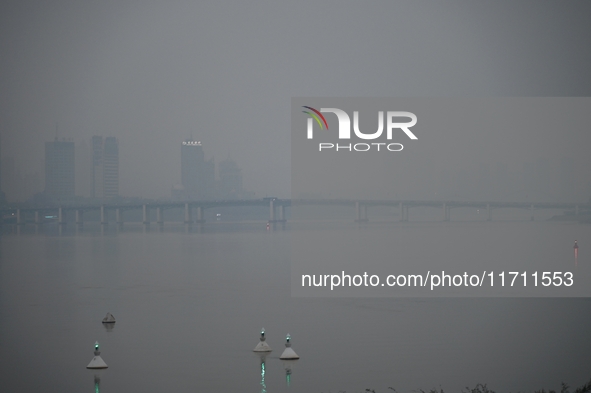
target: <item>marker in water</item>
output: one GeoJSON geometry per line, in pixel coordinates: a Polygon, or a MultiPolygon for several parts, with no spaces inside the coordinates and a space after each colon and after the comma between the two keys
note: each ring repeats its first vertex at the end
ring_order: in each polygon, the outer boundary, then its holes
{"type": "Polygon", "coordinates": [[[574,249],[575,267],[577,267],[578,263],[578,246],[577,241],[576,239],[573,247],[574,249]]]}
{"type": "Polygon", "coordinates": [[[260,334],[260,341],[254,349],[253,351],[256,352],[268,352],[272,351],[271,347],[266,343],[265,330],[266,329],[262,328],[260,334]]]}
{"type": "Polygon", "coordinates": [[[288,333],[286,337],[285,349],[281,356],[280,355],[280,359],[284,360],[289,359],[299,359],[299,357],[291,347],[291,337],[289,333],[288,333]]]}
{"type": "Polygon", "coordinates": [[[108,367],[106,363],[103,360],[100,355],[99,345],[98,341],[96,341],[94,347],[94,356],[93,358],[87,366],[86,368],[91,369],[103,369],[108,367]]]}

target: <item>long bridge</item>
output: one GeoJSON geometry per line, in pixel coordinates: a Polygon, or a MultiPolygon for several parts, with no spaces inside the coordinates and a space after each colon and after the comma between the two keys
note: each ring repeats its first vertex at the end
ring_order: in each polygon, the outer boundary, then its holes
{"type": "Polygon", "coordinates": [[[572,211],[574,215],[591,213],[591,203],[527,202],[460,201],[397,200],[335,199],[297,199],[263,198],[261,199],[223,200],[176,202],[125,203],[51,206],[15,206],[0,208],[4,223],[11,221],[19,225],[30,223],[39,225],[47,221],[47,217],[55,217],[60,225],[65,225],[72,213],[78,226],[84,224],[84,212],[95,211],[100,212],[100,223],[104,225],[109,223],[109,212],[115,212],[115,224],[124,224],[123,212],[132,211],[141,211],[144,224],[148,225],[151,221],[150,211],[156,211],[156,221],[159,225],[164,223],[164,211],[171,209],[184,209],[184,224],[204,223],[204,210],[222,207],[269,207],[269,222],[286,222],[285,208],[293,206],[342,206],[351,207],[355,212],[355,221],[359,222],[368,221],[368,208],[382,206],[399,208],[399,221],[409,221],[409,209],[419,207],[442,208],[442,221],[449,221],[451,217],[451,210],[459,208],[473,208],[482,209],[487,212],[487,221],[492,220],[492,211],[503,208],[524,209],[531,211],[531,220],[534,220],[534,211],[544,209],[560,209],[572,211]],[[196,218],[192,215],[196,211],[196,218]]]}

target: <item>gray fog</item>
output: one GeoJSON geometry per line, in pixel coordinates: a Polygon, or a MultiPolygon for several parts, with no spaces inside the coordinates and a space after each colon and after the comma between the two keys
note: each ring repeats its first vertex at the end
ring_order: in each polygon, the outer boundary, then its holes
{"type": "MultiPolygon", "coordinates": [[[[591,103],[590,2],[538,1],[219,1],[4,1],[0,5],[0,188],[16,206],[45,190],[46,142],[66,138],[75,143],[75,182],[63,186],[88,199],[97,183],[103,195],[115,189],[121,197],[169,199],[181,181],[181,148],[194,149],[185,162],[203,161],[201,179],[216,184],[210,169],[230,157],[242,172],[241,185],[253,198],[317,196],[336,198],[577,202],[586,221],[544,209],[497,209],[487,221],[488,206],[451,209],[447,202],[424,206],[400,206],[371,206],[365,221],[362,206],[304,206],[304,213],[316,220],[299,220],[290,206],[287,221],[274,219],[275,200],[265,201],[264,216],[238,222],[210,208],[205,223],[199,218],[171,208],[165,223],[154,225],[137,209],[125,214],[125,224],[111,211],[109,226],[95,210],[79,221],[72,208],[66,221],[43,208],[13,213],[8,203],[0,230],[0,380],[7,391],[167,391],[349,392],[432,389],[452,392],[484,382],[497,392],[558,390],[563,381],[573,390],[588,381],[591,352],[589,298],[551,299],[561,293],[540,287],[547,299],[516,299],[511,287],[498,287],[500,299],[450,299],[443,290],[429,299],[408,298],[402,287],[346,293],[302,286],[296,292],[297,274],[380,274],[428,274],[443,271],[499,278],[500,269],[520,271],[531,281],[533,271],[577,272],[577,286],[589,288],[589,205],[583,205],[591,196],[591,134],[585,112],[591,103]],[[418,109],[417,139],[401,154],[372,156],[384,187],[377,188],[375,178],[325,182],[337,160],[321,165],[295,153],[291,127],[308,121],[296,97],[305,97],[305,105],[324,105],[319,97],[348,98],[441,100],[459,113],[492,100],[513,110],[510,101],[568,97],[570,112],[535,106],[527,126],[511,126],[486,110],[485,127],[466,120],[457,129],[451,116],[441,128],[430,108],[441,109],[440,102],[418,109]],[[105,137],[103,164],[102,181],[91,181],[93,136],[105,137]],[[101,375],[85,368],[98,340],[109,368],[101,375]],[[263,358],[252,352],[263,326],[274,352],[263,358]],[[301,359],[287,365],[280,358],[288,332],[301,359]],[[118,140],[118,187],[112,187],[115,144],[118,140]],[[118,318],[114,329],[100,324],[107,311],[118,318]],[[328,191],[315,189],[308,172],[328,191]],[[534,117],[545,108],[544,121],[534,117]]],[[[71,159],[71,151],[53,144],[55,161],[71,159]]],[[[371,167],[374,163],[360,154],[354,159],[371,167]]]]}
{"type": "MultiPolygon", "coordinates": [[[[229,156],[242,168],[244,187],[256,196],[290,196],[290,97],[374,97],[587,96],[591,91],[588,13],[591,9],[589,3],[549,1],[443,2],[408,1],[359,3],[338,1],[312,2],[155,2],[4,1],[0,13],[0,128],[2,168],[2,188],[10,202],[27,199],[44,188],[44,143],[57,137],[73,138],[76,145],[76,196],[90,196],[90,142],[92,135],[115,136],[119,140],[120,195],[127,197],[170,198],[171,187],[181,182],[180,143],[189,137],[202,142],[206,157],[218,163],[229,156]]],[[[577,130],[557,130],[555,135],[520,135],[515,139],[480,134],[475,130],[473,136],[456,142],[452,159],[443,149],[430,148],[422,164],[406,167],[404,177],[416,179],[404,189],[407,197],[429,198],[434,191],[448,198],[564,200],[585,202],[591,195],[591,179],[584,169],[590,167],[588,133],[577,130]],[[489,141],[500,151],[505,143],[516,143],[509,154],[495,156],[485,145],[489,141]],[[447,188],[429,187],[438,176],[448,176],[447,188]],[[551,148],[560,134],[570,141],[557,152],[551,148]],[[495,186],[484,190],[477,185],[484,180],[495,186]],[[564,172],[575,174],[565,181],[564,172]]]]}

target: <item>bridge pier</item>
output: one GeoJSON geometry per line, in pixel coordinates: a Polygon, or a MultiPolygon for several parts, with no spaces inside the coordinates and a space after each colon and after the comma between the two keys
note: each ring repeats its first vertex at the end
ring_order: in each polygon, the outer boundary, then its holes
{"type": "Polygon", "coordinates": [[[399,204],[400,214],[399,212],[400,218],[399,216],[399,221],[403,222],[409,220],[409,207],[408,205],[404,205],[401,201],[399,204]]]}
{"type": "Polygon", "coordinates": [[[269,203],[269,222],[274,222],[275,220],[275,212],[274,201],[272,198],[269,203]]]}
{"type": "Polygon", "coordinates": [[[107,225],[108,223],[108,213],[104,205],[101,205],[100,212],[100,217],[101,225],[107,225]]]}
{"type": "Polygon", "coordinates": [[[38,225],[42,224],[41,216],[41,212],[39,211],[35,211],[34,216],[35,217],[34,220],[35,224],[38,225]]]}
{"type": "Polygon", "coordinates": [[[534,221],[534,207],[533,203],[530,207],[531,217],[531,221],[534,221]]]}
{"type": "Polygon", "coordinates": [[[450,221],[451,213],[451,206],[449,206],[446,204],[445,203],[444,212],[444,221],[450,221]]]}
{"type": "Polygon", "coordinates": [[[116,223],[119,225],[123,225],[123,217],[122,212],[120,208],[116,208],[115,214],[116,216],[116,223]]]}
{"type": "Polygon", "coordinates": [[[491,209],[490,204],[488,204],[486,205],[487,213],[487,221],[492,221],[492,213],[491,209]]]}
{"type": "Polygon", "coordinates": [[[75,219],[76,223],[78,226],[82,226],[83,224],[83,210],[77,209],[75,212],[75,219]]]}
{"type": "Polygon", "coordinates": [[[367,213],[366,206],[362,205],[357,201],[355,203],[355,222],[363,222],[367,221],[367,213]],[[362,208],[365,214],[366,215],[362,216],[362,208]]]}
{"type": "Polygon", "coordinates": [[[21,212],[21,209],[17,209],[16,212],[16,219],[17,225],[24,225],[24,212],[21,212]]]}
{"type": "Polygon", "coordinates": [[[149,217],[149,212],[148,207],[145,203],[143,206],[142,204],[143,219],[143,223],[144,225],[148,225],[150,224],[149,217]]]}
{"type": "Polygon", "coordinates": [[[197,217],[196,222],[199,223],[204,223],[205,221],[205,219],[203,217],[203,207],[201,206],[197,206],[197,217]]]}
{"type": "Polygon", "coordinates": [[[279,208],[279,221],[284,222],[286,221],[285,216],[285,207],[284,205],[280,205],[279,208]]]}
{"type": "Polygon", "coordinates": [[[66,214],[65,210],[61,207],[59,207],[58,210],[58,224],[61,225],[65,225],[66,223],[66,214]]]}
{"type": "Polygon", "coordinates": [[[157,224],[162,225],[164,224],[163,217],[163,211],[162,207],[158,206],[156,210],[156,218],[157,224]]]}
{"type": "Polygon", "coordinates": [[[190,205],[188,204],[190,203],[185,203],[184,210],[184,222],[185,224],[189,224],[192,223],[192,210],[190,205]]]}

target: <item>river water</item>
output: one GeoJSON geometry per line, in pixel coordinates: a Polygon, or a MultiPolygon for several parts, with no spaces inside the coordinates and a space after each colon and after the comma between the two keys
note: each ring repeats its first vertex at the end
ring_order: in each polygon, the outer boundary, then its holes
{"type": "MultiPolygon", "coordinates": [[[[495,391],[533,391],[537,389],[559,389],[561,381],[576,387],[591,379],[591,301],[587,298],[303,298],[291,297],[290,262],[290,234],[318,226],[317,222],[293,223],[267,231],[263,222],[228,223],[218,222],[188,228],[180,224],[146,228],[139,224],[127,224],[123,229],[87,224],[82,231],[70,226],[60,231],[54,223],[37,230],[32,226],[4,229],[0,242],[0,391],[12,392],[207,392],[363,392],[369,388],[378,392],[441,389],[449,393],[484,382],[495,391]],[[101,356],[110,367],[102,371],[86,370],[96,339],[101,344],[101,356]],[[287,333],[291,333],[293,348],[301,358],[291,362],[279,360],[287,333]],[[263,326],[266,330],[267,341],[274,351],[262,357],[252,352],[263,326]],[[118,319],[112,330],[100,323],[108,311],[118,319]]],[[[533,236],[541,244],[560,238],[580,238],[579,266],[591,263],[584,249],[591,227],[574,223],[501,221],[484,223],[452,222],[439,229],[428,223],[391,223],[392,230],[411,224],[415,230],[425,224],[422,244],[435,243],[439,230],[462,233],[486,224],[487,236],[505,238],[509,231],[517,244],[533,236]]],[[[389,226],[368,224],[362,230],[384,232],[389,226]]],[[[565,264],[572,264],[572,247],[565,247],[565,264]]],[[[477,257],[479,249],[465,249],[477,257]]],[[[338,225],[326,230],[339,231],[338,225]]],[[[344,228],[354,224],[342,222],[344,228]]]]}

